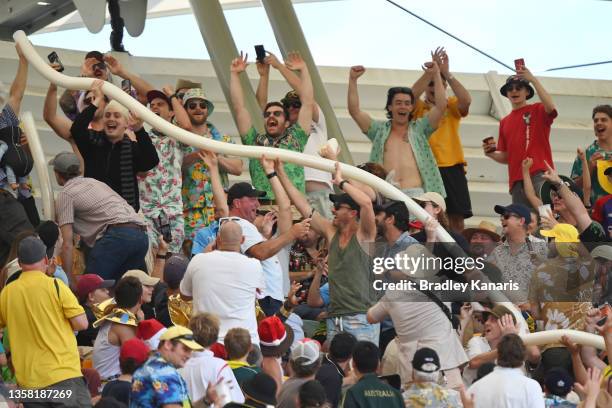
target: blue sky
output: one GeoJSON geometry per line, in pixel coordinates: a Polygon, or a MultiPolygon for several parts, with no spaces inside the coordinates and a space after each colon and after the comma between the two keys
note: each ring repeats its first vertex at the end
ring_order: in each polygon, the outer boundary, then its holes
{"type": "MultiPolygon", "coordinates": [[[[612,11],[612,2],[593,0],[473,0],[466,1],[438,0],[428,1],[396,0],[399,4],[497,58],[511,66],[516,58],[524,58],[527,66],[536,74],[551,76],[602,79],[612,80],[612,64],[547,73],[542,72],[549,68],[608,60],[612,60],[612,55],[607,44],[612,35],[612,24],[608,21],[612,11]]],[[[371,67],[417,70],[429,55],[429,51],[439,45],[445,46],[450,56],[451,70],[458,72],[484,72],[495,70],[503,74],[510,71],[413,17],[384,0],[340,0],[331,2],[296,4],[295,8],[316,64],[328,66],[346,66],[360,64],[371,67]]],[[[148,19],[143,35],[133,39],[125,32],[124,45],[133,55],[173,58],[209,58],[193,15],[148,19]]],[[[264,44],[270,51],[279,52],[263,7],[225,11],[226,17],[238,49],[246,49],[252,56],[254,44],[264,44]]],[[[32,42],[37,45],[85,50],[97,49],[108,51],[110,27],[106,26],[100,33],[91,34],[85,28],[30,36],[32,42]]]]}

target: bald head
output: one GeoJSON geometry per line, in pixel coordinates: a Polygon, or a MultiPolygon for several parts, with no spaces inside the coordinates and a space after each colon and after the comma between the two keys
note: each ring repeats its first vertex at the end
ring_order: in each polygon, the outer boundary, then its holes
{"type": "Polygon", "coordinates": [[[240,252],[240,247],[244,239],[242,233],[242,229],[239,224],[233,221],[228,221],[223,223],[219,231],[217,244],[217,248],[221,250],[229,251],[233,251],[240,252]]]}

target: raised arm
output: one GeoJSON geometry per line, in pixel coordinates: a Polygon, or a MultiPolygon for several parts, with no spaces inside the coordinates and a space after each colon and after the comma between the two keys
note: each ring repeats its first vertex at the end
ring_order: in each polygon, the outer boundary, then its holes
{"type": "Polygon", "coordinates": [[[240,57],[233,60],[232,61],[230,69],[230,93],[231,101],[235,114],[239,133],[241,137],[247,134],[252,125],[251,117],[245,106],[244,99],[244,95],[240,81],[240,73],[244,72],[248,64],[247,61],[248,54],[243,55],[241,51],[240,57]]]}
{"type": "Polygon", "coordinates": [[[524,190],[526,196],[531,206],[536,209],[543,204],[540,198],[536,194],[531,178],[530,172],[529,171],[533,163],[532,158],[527,157],[522,162],[522,170],[524,190]]]}
{"type": "Polygon", "coordinates": [[[583,191],[583,202],[586,207],[590,207],[591,203],[590,200],[592,184],[591,183],[591,175],[589,169],[590,169],[588,161],[587,161],[585,152],[582,148],[577,148],[577,155],[582,164],[583,173],[581,178],[581,182],[583,191]]]}
{"type": "Polygon", "coordinates": [[[229,212],[227,201],[219,171],[218,162],[218,157],[216,153],[209,151],[203,150],[198,153],[199,158],[205,163],[209,170],[211,184],[213,195],[213,200],[215,207],[215,216],[222,217],[228,216],[229,212]]]}
{"type": "Polygon", "coordinates": [[[424,70],[423,74],[415,81],[411,88],[415,101],[420,98],[420,97],[425,91],[428,85],[432,78],[430,73],[424,70]]]}
{"type": "Polygon", "coordinates": [[[438,47],[434,53],[434,59],[439,65],[441,74],[450,86],[458,100],[458,109],[462,117],[468,116],[470,106],[472,101],[471,96],[465,87],[450,73],[449,64],[449,59],[445,49],[442,47],[438,47]]]}
{"type": "Polygon", "coordinates": [[[43,112],[43,118],[47,124],[51,127],[54,132],[63,139],[69,142],[73,140],[70,130],[73,122],[64,116],[57,116],[57,87],[54,83],[50,83],[44,103],[43,112]]]}
{"type": "Polygon", "coordinates": [[[372,120],[369,114],[361,110],[357,86],[357,79],[365,73],[366,69],[362,66],[354,66],[350,68],[349,77],[347,101],[349,113],[360,129],[363,133],[367,132],[371,124],[372,120]]]}
{"type": "Polygon", "coordinates": [[[308,134],[310,134],[314,101],[314,94],[313,87],[308,68],[305,62],[299,54],[300,53],[290,53],[287,58],[286,65],[289,70],[296,70],[301,72],[301,82],[298,93],[300,97],[300,102],[302,103],[302,107],[299,112],[298,118],[298,122],[301,128],[308,134]]]}
{"type": "Polygon", "coordinates": [[[259,106],[262,111],[267,103],[268,99],[269,74],[270,70],[270,63],[267,61],[269,57],[265,57],[267,58],[262,61],[256,61],[256,65],[258,73],[260,78],[258,84],[256,92],[256,98],[259,106]]]}
{"type": "Polygon", "coordinates": [[[304,237],[307,233],[310,227],[310,219],[307,218],[301,222],[295,224],[287,231],[273,238],[254,245],[247,250],[247,255],[262,261],[275,255],[286,246],[295,240],[304,237]]]}
{"type": "Polygon", "coordinates": [[[129,80],[132,85],[139,95],[146,97],[148,92],[155,88],[148,82],[139,76],[126,70],[118,60],[111,55],[104,55],[104,59],[110,71],[113,75],[117,75],[122,78],[129,80]]]}
{"type": "Polygon", "coordinates": [[[275,170],[279,179],[287,194],[302,216],[306,218],[311,218],[311,227],[317,232],[325,237],[329,243],[335,232],[335,229],[332,223],[317,212],[312,209],[306,198],[293,184],[285,172],[283,163],[279,159],[275,159],[275,170]]]}
{"type": "Polygon", "coordinates": [[[28,70],[28,62],[23,53],[18,43],[15,47],[19,58],[19,63],[17,72],[14,80],[10,88],[8,103],[15,114],[15,115],[19,116],[21,104],[26,89],[28,70]]]}
{"type": "Polygon", "coordinates": [[[428,71],[430,71],[434,81],[435,101],[434,107],[428,112],[427,116],[431,126],[431,127],[436,130],[445,112],[447,103],[446,92],[443,85],[438,64],[433,60],[428,67],[428,71]]]}
{"type": "Polygon", "coordinates": [[[549,93],[548,93],[537,78],[526,67],[522,67],[517,71],[517,75],[521,78],[526,80],[533,84],[536,91],[544,107],[547,114],[551,114],[556,108],[553,100],[549,93]]]}
{"type": "Polygon", "coordinates": [[[174,118],[179,127],[188,131],[192,131],[193,127],[192,126],[191,121],[183,105],[181,100],[176,96],[174,88],[170,85],[167,85],[162,88],[163,93],[168,97],[171,103],[171,107],[174,114],[174,118]]]}
{"type": "MultiPolygon", "coordinates": [[[[292,224],[291,202],[284,188],[280,181],[278,176],[271,176],[269,179],[274,195],[276,198],[276,204],[278,207],[278,214],[277,218],[278,232],[282,234],[291,228],[292,224]]],[[[274,160],[268,159],[265,155],[261,157],[260,162],[264,171],[267,176],[275,174],[274,160]]]]}

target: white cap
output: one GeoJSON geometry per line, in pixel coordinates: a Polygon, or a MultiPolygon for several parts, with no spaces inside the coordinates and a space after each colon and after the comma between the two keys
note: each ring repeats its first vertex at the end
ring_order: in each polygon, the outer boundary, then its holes
{"type": "Polygon", "coordinates": [[[313,364],[319,360],[320,354],[320,345],[318,341],[309,338],[305,338],[297,343],[291,348],[290,360],[295,361],[301,358],[306,360],[299,363],[302,365],[309,365],[313,364]]]}

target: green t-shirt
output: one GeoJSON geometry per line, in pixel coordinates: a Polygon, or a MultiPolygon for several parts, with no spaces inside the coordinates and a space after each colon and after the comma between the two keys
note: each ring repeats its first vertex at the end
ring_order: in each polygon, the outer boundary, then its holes
{"type": "MultiPolygon", "coordinates": [[[[297,123],[287,129],[280,137],[273,137],[267,134],[258,134],[255,128],[251,127],[247,133],[242,136],[242,143],[246,145],[272,147],[298,152],[303,152],[308,139],[308,135],[297,123]]],[[[266,199],[274,199],[271,186],[258,159],[249,159],[249,170],[253,186],[259,190],[267,191],[266,199]]],[[[285,171],[292,182],[302,193],[305,193],[304,167],[291,163],[285,163],[284,166],[285,171]]]]}
{"type": "MultiPolygon", "coordinates": [[[[610,194],[610,193],[604,190],[601,185],[598,178],[597,171],[595,171],[591,176],[591,203],[593,206],[600,197],[610,194]]],[[[596,139],[592,144],[587,147],[585,151],[586,160],[590,161],[592,155],[598,152],[600,152],[608,156],[612,153],[609,151],[607,152],[600,148],[596,139]]],[[[571,178],[574,179],[583,175],[583,171],[582,162],[579,157],[576,157],[571,170],[571,178]]]]}
{"type": "Polygon", "coordinates": [[[347,390],[340,405],[341,408],[356,408],[360,407],[379,408],[405,408],[404,401],[399,391],[384,383],[373,373],[369,373],[360,378],[358,382],[347,390]]]}

